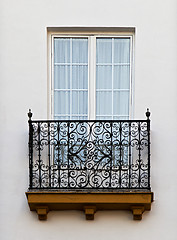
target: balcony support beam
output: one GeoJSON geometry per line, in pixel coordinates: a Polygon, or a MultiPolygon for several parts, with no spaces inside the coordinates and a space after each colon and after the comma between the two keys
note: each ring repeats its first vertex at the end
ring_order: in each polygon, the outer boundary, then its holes
{"type": "Polygon", "coordinates": [[[101,191],[95,192],[82,192],[70,191],[66,192],[62,191],[39,191],[41,192],[34,191],[30,191],[26,193],[29,206],[31,211],[36,211],[38,215],[39,220],[47,220],[47,213],[52,210],[79,210],[84,211],[87,220],[93,220],[95,212],[99,210],[128,210],[132,212],[134,220],[141,220],[143,212],[151,210],[151,204],[153,201],[153,192],[99,192],[101,191]]]}

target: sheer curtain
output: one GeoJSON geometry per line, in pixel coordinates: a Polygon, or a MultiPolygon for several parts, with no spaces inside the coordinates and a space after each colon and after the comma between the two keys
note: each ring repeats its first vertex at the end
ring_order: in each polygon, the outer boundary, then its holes
{"type": "MultiPolygon", "coordinates": [[[[88,79],[88,52],[94,51],[94,49],[88,49],[88,37],[54,37],[54,81],[53,85],[54,95],[54,119],[81,119],[83,120],[88,119],[88,82],[92,79],[88,79]]],[[[96,103],[95,101],[96,109],[96,119],[129,119],[130,78],[130,37],[96,37],[96,103]]],[[[90,94],[92,94],[93,89],[89,89],[90,94]]]]}
{"type": "Polygon", "coordinates": [[[63,38],[55,37],[54,40],[54,119],[87,119],[88,117],[88,38],[63,38]]]}
{"type": "Polygon", "coordinates": [[[109,37],[107,38],[97,38],[96,41],[96,119],[129,119],[129,106],[130,84],[130,38],[113,38],[109,37]]]}

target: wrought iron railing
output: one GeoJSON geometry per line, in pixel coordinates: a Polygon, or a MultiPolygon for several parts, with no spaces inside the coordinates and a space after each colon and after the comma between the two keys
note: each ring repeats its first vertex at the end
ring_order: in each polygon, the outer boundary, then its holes
{"type": "Polygon", "coordinates": [[[143,190],[150,190],[150,113],[148,109],[146,113],[147,120],[65,120],[59,120],[33,121],[31,111],[28,112],[29,122],[29,189],[48,189],[89,190],[93,189],[118,190],[128,189],[143,190]]]}

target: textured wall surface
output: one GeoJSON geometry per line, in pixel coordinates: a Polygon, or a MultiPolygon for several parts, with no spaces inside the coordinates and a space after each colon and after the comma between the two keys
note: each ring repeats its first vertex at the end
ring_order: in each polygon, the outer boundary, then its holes
{"type": "Polygon", "coordinates": [[[68,1],[50,0],[15,0],[1,0],[0,7],[0,105],[0,178],[1,191],[0,204],[0,239],[5,240],[28,240],[33,239],[54,240],[58,239],[67,240],[95,239],[99,240],[116,239],[129,240],[148,239],[177,240],[177,211],[176,207],[177,191],[177,172],[176,150],[177,142],[177,32],[177,0],[152,1],[126,0],[112,0],[108,1],[98,0],[88,0],[84,1],[78,0],[68,1]],[[85,221],[84,213],[77,211],[50,212],[46,222],[38,221],[36,213],[30,212],[25,195],[28,185],[28,135],[27,114],[28,108],[32,108],[35,119],[47,119],[47,85],[47,27],[76,26],[135,27],[135,45],[134,86],[134,118],[145,118],[144,113],[149,106],[151,114],[151,179],[152,189],[155,193],[155,201],[152,206],[152,211],[144,213],[142,222],[133,221],[131,213],[120,211],[108,211],[96,213],[94,221],[85,221]]]}

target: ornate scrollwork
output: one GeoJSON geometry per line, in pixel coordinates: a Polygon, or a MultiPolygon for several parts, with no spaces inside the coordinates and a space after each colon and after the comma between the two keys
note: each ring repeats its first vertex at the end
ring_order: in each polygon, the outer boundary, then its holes
{"type": "Polygon", "coordinates": [[[48,189],[137,189],[149,189],[150,185],[149,181],[150,155],[149,151],[150,147],[149,130],[148,128],[149,120],[141,121],[90,121],[30,121],[30,140],[29,144],[30,168],[30,178],[32,183],[31,188],[48,189]]]}

